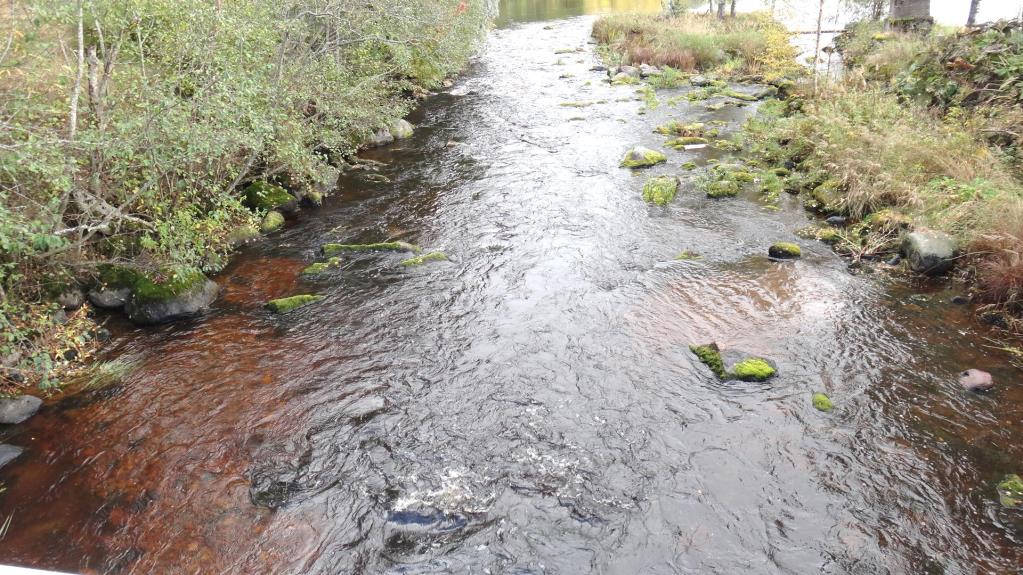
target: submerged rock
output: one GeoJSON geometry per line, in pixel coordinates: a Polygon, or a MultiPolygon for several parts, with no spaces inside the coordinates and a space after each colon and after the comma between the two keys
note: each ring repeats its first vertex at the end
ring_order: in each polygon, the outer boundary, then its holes
{"type": "Polygon", "coordinates": [[[394,139],[405,139],[411,137],[414,132],[414,126],[409,122],[403,119],[399,119],[391,123],[389,127],[389,132],[394,139]]]}
{"type": "Polygon", "coordinates": [[[813,394],[812,403],[815,409],[824,412],[829,412],[833,410],[833,402],[827,395],[821,392],[813,394]]]}
{"type": "Polygon", "coordinates": [[[18,457],[24,452],[23,448],[7,444],[0,444],[0,469],[18,457]]]}
{"type": "Polygon", "coordinates": [[[40,398],[29,395],[23,395],[11,398],[0,399],[0,424],[18,424],[23,422],[35,414],[40,408],[43,402],[40,398]]]}
{"type": "Polygon", "coordinates": [[[428,262],[439,261],[448,261],[448,256],[442,252],[435,251],[422,255],[416,256],[412,258],[405,259],[400,262],[403,266],[409,267],[414,266],[418,266],[428,262]]]}
{"type": "Polygon", "coordinates": [[[322,273],[331,268],[335,268],[340,266],[342,262],[341,258],[337,257],[331,257],[325,262],[317,262],[310,265],[303,269],[300,273],[303,275],[314,275],[322,273]]]}
{"type": "Polygon", "coordinates": [[[274,313],[283,314],[293,310],[316,302],[324,299],[324,296],[316,295],[305,294],[272,300],[266,303],[265,307],[274,313]]]}
{"type": "Polygon", "coordinates": [[[902,251],[906,257],[912,271],[929,275],[940,275],[949,271],[954,267],[957,254],[957,247],[956,240],[951,236],[942,232],[930,231],[919,231],[907,234],[903,242],[902,251]]]}
{"type": "Polygon", "coordinates": [[[380,128],[372,133],[363,141],[362,146],[367,148],[380,147],[392,143],[395,139],[394,137],[388,128],[380,128]]]}
{"type": "Polygon", "coordinates": [[[984,392],[989,390],[994,387],[994,382],[990,373],[977,369],[969,369],[959,374],[959,383],[965,390],[976,392],[984,392]]]}
{"type": "Polygon", "coordinates": [[[795,259],[801,257],[801,248],[796,244],[785,242],[778,242],[771,246],[768,251],[769,257],[776,259],[795,259]]]}
{"type": "Polygon", "coordinates": [[[1008,474],[998,483],[997,488],[1000,503],[1005,507],[1013,509],[1023,508],[1023,479],[1017,474],[1008,474]]]}
{"type": "Polygon", "coordinates": [[[408,251],[416,253],[421,252],[421,248],[416,245],[400,241],[393,242],[385,242],[365,244],[341,244],[333,243],[323,244],[320,249],[325,256],[330,256],[345,252],[397,251],[408,251]]]}
{"type": "Polygon", "coordinates": [[[158,283],[145,279],[136,284],[133,294],[126,307],[129,319],[138,324],[157,324],[194,316],[208,308],[216,298],[219,292],[219,286],[198,271],[181,275],[170,281],[158,283]]]}
{"type": "Polygon", "coordinates": [[[652,166],[667,161],[667,157],[661,152],[641,146],[635,146],[627,152],[621,161],[620,166],[627,168],[639,168],[652,166]]]}
{"type": "Polygon", "coordinates": [[[644,201],[657,205],[664,206],[670,203],[676,196],[680,183],[679,178],[674,176],[661,176],[650,179],[644,184],[643,191],[643,197],[644,201]]]}
{"type": "Polygon", "coordinates": [[[239,247],[260,237],[260,229],[252,225],[245,225],[234,229],[228,234],[227,239],[228,243],[233,247],[239,247]]]}

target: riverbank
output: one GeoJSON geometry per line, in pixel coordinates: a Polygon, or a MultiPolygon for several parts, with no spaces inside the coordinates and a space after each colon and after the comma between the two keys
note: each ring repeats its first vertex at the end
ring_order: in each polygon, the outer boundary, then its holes
{"type": "Polygon", "coordinates": [[[237,246],[280,229],[300,208],[320,205],[358,149],[408,137],[412,126],[402,119],[421,98],[464,67],[496,12],[493,1],[411,0],[309,11],[301,2],[274,3],[144,2],[127,7],[122,3],[94,0],[81,3],[11,2],[0,25],[0,36],[9,40],[0,55],[0,116],[0,323],[6,337],[0,345],[0,394],[15,394],[27,389],[52,390],[83,369],[105,335],[88,307],[123,310],[138,323],[155,323],[196,315],[216,298],[216,287],[206,276],[222,269],[237,246]]]}
{"type": "MultiPolygon", "coordinates": [[[[953,274],[968,286],[965,299],[976,304],[979,315],[989,323],[1018,332],[1023,303],[1023,230],[1018,226],[1023,209],[1019,146],[1019,87],[1011,80],[1019,76],[1020,24],[1002,23],[963,33],[938,28],[923,36],[886,31],[880,22],[855,25],[836,41],[848,67],[841,80],[824,82],[816,94],[810,82],[788,83],[783,99],[766,106],[747,125],[741,140],[748,156],[742,168],[719,171],[707,184],[712,193],[751,187],[771,202],[784,192],[798,196],[807,208],[821,216],[821,225],[803,230],[804,236],[828,242],[857,265],[870,260],[908,266],[911,272],[932,275],[953,274]]],[[[747,64],[763,62],[765,53],[782,53],[771,45],[774,32],[759,15],[720,19],[707,15],[685,14],[674,18],[612,16],[598,21],[593,33],[613,59],[633,64],[684,62],[688,72],[709,72],[711,78],[785,78],[785,68],[747,64]]]]}

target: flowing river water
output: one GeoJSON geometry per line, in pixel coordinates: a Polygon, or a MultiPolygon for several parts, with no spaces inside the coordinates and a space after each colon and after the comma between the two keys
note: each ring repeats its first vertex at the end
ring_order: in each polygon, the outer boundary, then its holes
{"type": "Polygon", "coordinates": [[[655,2],[533,2],[510,2],[478,59],[455,85],[429,100],[410,119],[419,126],[413,139],[366,154],[392,182],[367,181],[362,171],[342,177],[339,194],[279,234],[244,249],[217,279],[224,291],[211,313],[194,321],[145,330],[115,323],[111,353],[138,366],[120,385],[53,401],[26,424],[5,431],[5,441],[27,447],[25,456],[2,470],[1,515],[12,520],[0,546],[0,562],[84,573],[864,573],[1019,573],[1023,558],[1023,517],[999,506],[993,485],[1003,474],[1023,471],[1023,391],[1017,372],[968,309],[948,303],[955,287],[880,273],[855,273],[825,245],[794,238],[808,217],[791,197],[775,212],[751,196],[714,202],[695,189],[696,172],[684,172],[681,196],[666,208],[647,206],[639,193],[646,177],[725,155],[711,150],[669,153],[669,163],[640,174],[618,168],[619,157],[633,144],[663,147],[652,127],[669,119],[724,122],[730,132],[757,106],[708,112],[702,102],[666,101],[684,90],[660,92],[660,106],[642,115],[632,86],[609,87],[588,39],[594,9],[655,2]],[[447,252],[452,260],[404,269],[397,254],[375,253],[346,258],[340,268],[311,279],[298,276],[326,241],[379,241],[393,237],[447,252]],[[774,359],[781,375],[767,384],[718,382],[687,348],[709,340],[774,359]],[[991,371],[1000,385],[988,396],[965,393],[955,375],[970,366],[991,371]],[[261,308],[269,298],[310,291],[326,299],[281,317],[261,308]],[[805,256],[792,264],[767,261],[766,247],[779,239],[800,242],[805,256]],[[814,411],[809,396],[828,391],[837,407],[831,414],[814,411]],[[683,249],[702,254],[699,260],[675,261],[683,249]]]}

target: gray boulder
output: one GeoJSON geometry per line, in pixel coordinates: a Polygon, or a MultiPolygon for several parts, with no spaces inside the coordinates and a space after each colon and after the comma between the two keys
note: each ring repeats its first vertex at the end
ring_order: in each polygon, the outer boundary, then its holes
{"type": "Polygon", "coordinates": [[[651,76],[661,75],[662,71],[658,67],[647,64],[641,64],[639,67],[640,76],[644,78],[651,76]]]}
{"type": "Polygon", "coordinates": [[[0,423],[5,424],[18,424],[23,422],[35,414],[40,408],[43,402],[38,397],[27,395],[23,395],[12,398],[4,399],[0,399],[0,423]]]}
{"type": "Polygon", "coordinates": [[[907,234],[902,245],[902,250],[912,271],[929,275],[941,275],[951,270],[954,266],[958,253],[956,241],[952,236],[941,232],[929,231],[918,231],[907,234]]]}
{"type": "Polygon", "coordinates": [[[0,444],[0,468],[1,468],[18,457],[23,453],[23,448],[7,444],[0,444]]]}
{"type": "Polygon", "coordinates": [[[65,311],[73,311],[81,308],[85,301],[85,294],[80,289],[74,288],[60,294],[57,299],[58,304],[62,306],[65,311]]]}
{"type": "Polygon", "coordinates": [[[704,76],[700,75],[690,77],[690,82],[693,86],[698,87],[704,87],[712,85],[712,80],[704,76]]]}
{"type": "Polygon", "coordinates": [[[641,73],[639,69],[635,67],[627,65],[623,65],[617,68],[617,74],[625,74],[632,77],[636,79],[641,79],[641,73]]]}
{"type": "Polygon", "coordinates": [[[88,300],[96,307],[106,309],[117,309],[123,307],[127,302],[131,294],[131,289],[126,287],[115,288],[107,287],[103,287],[90,290],[87,295],[88,300]]]}
{"type": "Polygon", "coordinates": [[[176,295],[162,299],[147,301],[142,301],[134,297],[128,303],[126,309],[129,319],[137,324],[153,324],[167,322],[196,315],[210,306],[216,298],[220,287],[214,282],[204,277],[191,287],[176,295]]]}
{"type": "Polygon", "coordinates": [[[364,147],[370,148],[383,146],[394,142],[394,137],[388,128],[381,128],[372,133],[363,144],[364,147]]]}

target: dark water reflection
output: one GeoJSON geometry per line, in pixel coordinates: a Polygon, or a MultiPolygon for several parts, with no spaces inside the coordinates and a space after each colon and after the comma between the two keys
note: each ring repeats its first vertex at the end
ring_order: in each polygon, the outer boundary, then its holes
{"type": "MultiPolygon", "coordinates": [[[[683,172],[684,190],[669,208],[650,208],[639,198],[645,176],[616,168],[629,145],[661,146],[651,127],[670,118],[723,122],[726,133],[750,110],[713,112],[662,92],[660,106],[641,116],[633,87],[610,87],[593,71],[587,17],[496,30],[479,62],[449,91],[436,97],[411,119],[420,126],[412,141],[371,154],[392,183],[367,183],[358,172],[344,178],[340,196],[269,241],[250,247],[218,279],[225,291],[212,314],[194,322],[147,331],[124,328],[112,353],[137,360],[139,368],[121,387],[51,405],[5,440],[29,448],[26,456],[0,473],[6,487],[0,514],[13,517],[0,560],[85,573],[942,573],[1016,573],[1023,558],[1021,514],[999,508],[992,484],[1023,461],[1023,391],[1016,371],[965,309],[947,303],[953,288],[853,273],[825,246],[803,240],[804,259],[783,265],[766,261],[764,248],[807,223],[795,201],[767,211],[755,198],[709,201],[694,188],[698,172],[683,172]],[[375,241],[397,237],[448,253],[452,260],[404,270],[395,254],[360,254],[319,278],[298,275],[325,241],[375,241]],[[688,344],[710,340],[776,359],[782,376],[768,384],[721,384],[687,351],[688,344]],[[327,299],[281,318],[261,310],[263,300],[299,291],[321,292],[327,299]],[[990,370],[1001,385],[987,397],[962,393],[954,375],[967,366],[990,370]],[[825,389],[838,405],[831,415],[813,410],[809,395],[825,389]],[[702,261],[674,261],[683,249],[701,253],[702,261]],[[584,109],[561,106],[565,101],[593,101],[584,109]]],[[[651,172],[674,173],[688,159],[706,166],[710,152],[670,153],[670,163],[651,172]]]]}

